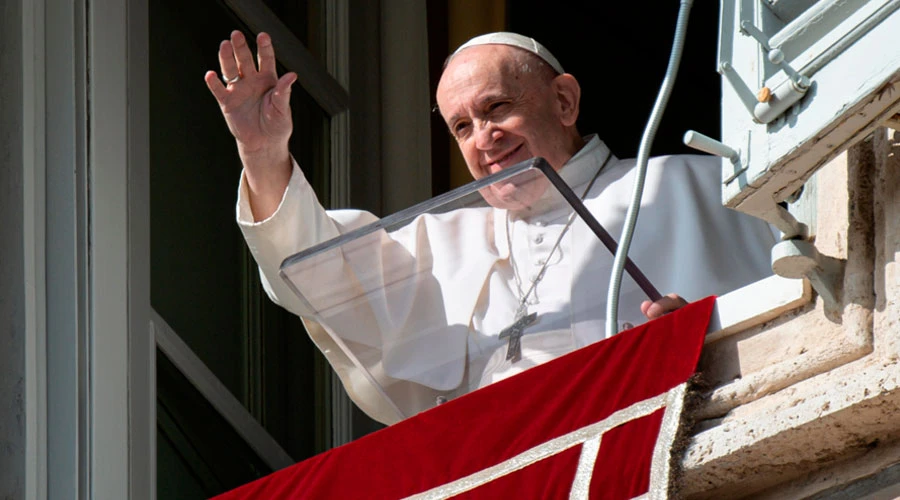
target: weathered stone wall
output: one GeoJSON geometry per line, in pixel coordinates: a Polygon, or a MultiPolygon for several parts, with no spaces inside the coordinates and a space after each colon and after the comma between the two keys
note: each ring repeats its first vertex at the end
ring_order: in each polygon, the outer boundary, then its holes
{"type": "Polygon", "coordinates": [[[695,416],[701,419],[684,460],[685,473],[683,493],[690,498],[795,497],[850,497],[900,484],[900,451],[900,381],[900,273],[897,261],[900,245],[900,133],[882,129],[824,167],[818,174],[816,245],[821,254],[843,261],[843,274],[838,280],[839,304],[827,308],[821,297],[771,320],[707,344],[700,366],[709,392],[695,416]]]}
{"type": "Polygon", "coordinates": [[[886,359],[895,360],[900,356],[900,131],[888,130],[887,134],[876,137],[876,149],[882,153],[877,157],[875,181],[875,258],[876,272],[874,278],[874,285],[876,297],[874,311],[874,322],[876,331],[882,334],[876,346],[877,352],[886,359]]]}

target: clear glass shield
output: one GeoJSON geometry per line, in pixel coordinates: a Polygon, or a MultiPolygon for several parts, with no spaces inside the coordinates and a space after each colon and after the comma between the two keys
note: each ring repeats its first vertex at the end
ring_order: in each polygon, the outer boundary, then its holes
{"type": "MultiPolygon", "coordinates": [[[[354,384],[365,382],[390,401],[403,419],[444,401],[515,374],[578,348],[581,343],[573,337],[571,321],[587,314],[602,314],[602,306],[583,312],[568,296],[570,286],[557,286],[570,279],[577,263],[563,257],[563,249],[575,223],[588,225],[590,238],[614,250],[615,244],[581,203],[582,192],[574,193],[547,163],[538,158],[515,166],[291,256],[281,265],[281,274],[305,304],[306,316],[320,324],[353,366],[354,384]]],[[[656,291],[639,275],[640,287],[652,296],[656,291]]]]}

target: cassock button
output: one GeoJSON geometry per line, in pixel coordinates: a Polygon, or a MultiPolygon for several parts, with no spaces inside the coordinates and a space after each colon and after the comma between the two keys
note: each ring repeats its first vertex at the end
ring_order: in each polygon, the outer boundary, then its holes
{"type": "Polygon", "coordinates": [[[547,262],[546,259],[541,258],[543,259],[539,259],[535,262],[535,266],[540,266],[544,265],[547,262]]]}
{"type": "Polygon", "coordinates": [[[537,244],[541,244],[544,240],[543,235],[539,235],[534,238],[534,242],[537,244]]]}

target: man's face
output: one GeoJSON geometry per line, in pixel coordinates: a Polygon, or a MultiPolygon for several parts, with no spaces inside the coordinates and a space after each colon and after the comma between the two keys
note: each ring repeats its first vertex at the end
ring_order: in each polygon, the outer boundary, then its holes
{"type": "Polygon", "coordinates": [[[517,60],[515,51],[519,49],[503,45],[485,45],[466,48],[452,59],[443,74],[437,90],[437,100],[441,113],[457,142],[473,177],[478,179],[533,157],[544,157],[557,171],[572,156],[570,131],[561,118],[559,96],[553,84],[553,79],[539,68],[525,69],[517,60]]]}

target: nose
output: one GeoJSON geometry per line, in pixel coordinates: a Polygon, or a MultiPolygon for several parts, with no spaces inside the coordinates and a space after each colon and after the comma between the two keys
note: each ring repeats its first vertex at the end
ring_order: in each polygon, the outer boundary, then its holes
{"type": "Polygon", "coordinates": [[[502,132],[497,128],[493,122],[486,120],[479,120],[474,123],[475,129],[475,134],[476,146],[479,150],[483,150],[485,151],[491,149],[497,140],[502,136],[502,132]]]}

